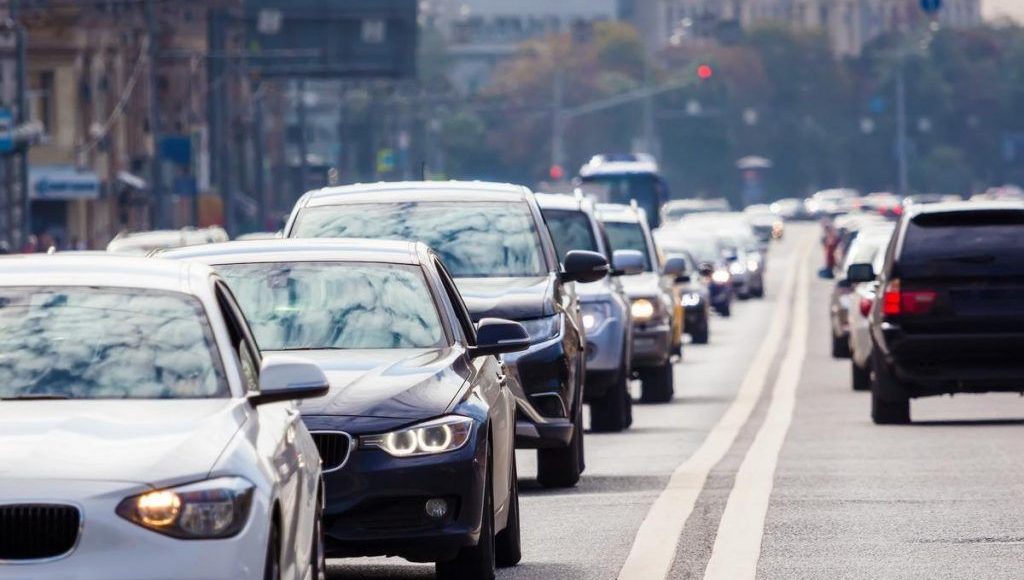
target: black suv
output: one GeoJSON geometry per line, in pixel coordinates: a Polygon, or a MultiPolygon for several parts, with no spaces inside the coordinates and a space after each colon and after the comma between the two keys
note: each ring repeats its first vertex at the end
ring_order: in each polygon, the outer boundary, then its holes
{"type": "MultiPolygon", "coordinates": [[[[880,291],[869,317],[872,344],[872,415],[876,424],[894,424],[910,422],[910,398],[959,393],[1004,392],[1024,392],[1024,255],[1024,203],[951,203],[911,207],[902,219],[891,242],[879,277],[880,291]]],[[[870,264],[852,264],[847,275],[852,282],[867,282],[876,278],[870,264]]]]}
{"type": "Polygon", "coordinates": [[[584,468],[582,408],[585,376],[585,337],[573,282],[594,282],[609,274],[609,265],[604,255],[583,251],[568,252],[561,265],[534,195],[526,187],[480,182],[401,182],[327,188],[309,192],[298,201],[284,232],[291,238],[339,237],[420,241],[431,247],[442,259],[453,277],[475,322],[488,317],[518,320],[530,334],[532,345],[527,351],[501,356],[517,404],[516,447],[538,449],[538,481],[546,487],[575,486],[584,468]]]}

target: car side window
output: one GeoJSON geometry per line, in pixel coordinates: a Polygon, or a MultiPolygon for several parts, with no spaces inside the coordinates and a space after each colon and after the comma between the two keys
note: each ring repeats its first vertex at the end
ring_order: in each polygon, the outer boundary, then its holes
{"type": "Polygon", "coordinates": [[[244,387],[247,392],[259,392],[259,377],[261,361],[261,356],[242,314],[232,294],[224,283],[217,281],[215,285],[216,295],[224,316],[233,348],[239,359],[244,387]]]}
{"type": "Polygon", "coordinates": [[[453,280],[439,259],[435,258],[434,263],[443,286],[455,311],[457,319],[470,346],[476,345],[476,333],[474,324],[467,308],[453,280]]]}

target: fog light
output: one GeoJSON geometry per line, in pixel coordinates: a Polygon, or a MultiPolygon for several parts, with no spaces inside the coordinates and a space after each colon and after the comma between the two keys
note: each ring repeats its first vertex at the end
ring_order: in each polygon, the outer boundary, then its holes
{"type": "Polygon", "coordinates": [[[434,498],[428,500],[425,504],[425,511],[429,518],[440,520],[448,514],[448,504],[446,500],[438,498],[434,498]]]}
{"type": "Polygon", "coordinates": [[[586,346],[586,360],[590,361],[596,358],[598,351],[598,347],[593,343],[588,342],[586,346]]]}

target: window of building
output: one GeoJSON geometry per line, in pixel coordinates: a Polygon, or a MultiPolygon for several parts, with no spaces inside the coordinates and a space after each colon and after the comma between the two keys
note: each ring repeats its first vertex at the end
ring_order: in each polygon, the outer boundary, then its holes
{"type": "Polygon", "coordinates": [[[50,134],[55,123],[54,102],[55,95],[54,91],[55,75],[53,71],[30,72],[29,79],[29,118],[42,124],[44,136],[50,134]]]}

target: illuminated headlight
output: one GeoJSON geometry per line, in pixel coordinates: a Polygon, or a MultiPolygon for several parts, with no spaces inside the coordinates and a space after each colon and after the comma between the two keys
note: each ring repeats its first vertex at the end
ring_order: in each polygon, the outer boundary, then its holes
{"type": "Polygon", "coordinates": [[[548,340],[557,336],[560,329],[560,315],[527,320],[519,320],[520,324],[525,328],[530,337],[532,343],[534,344],[548,340]]]}
{"type": "Polygon", "coordinates": [[[634,321],[641,322],[649,321],[654,315],[656,310],[654,303],[650,300],[643,298],[632,300],[631,307],[631,314],[634,321]]]}
{"type": "Polygon", "coordinates": [[[730,264],[729,268],[729,272],[733,275],[741,275],[745,273],[746,269],[743,263],[737,261],[730,264]]]}
{"type": "Polygon", "coordinates": [[[589,332],[601,326],[604,321],[611,317],[612,304],[605,302],[597,302],[593,303],[585,303],[581,304],[582,316],[582,322],[585,330],[589,332]]]}
{"type": "Polygon", "coordinates": [[[699,305],[701,302],[701,298],[700,294],[696,293],[684,293],[681,297],[681,303],[683,307],[691,307],[699,305]]]}
{"type": "Polygon", "coordinates": [[[728,271],[724,270],[716,270],[712,275],[713,282],[720,284],[725,284],[730,283],[731,277],[728,271]]]}
{"type": "Polygon", "coordinates": [[[452,415],[389,433],[360,437],[361,448],[378,448],[392,456],[402,458],[438,454],[457,450],[463,447],[470,438],[474,419],[452,415]]]}
{"type": "Polygon", "coordinates": [[[752,272],[757,272],[759,268],[759,264],[757,260],[751,259],[747,261],[746,269],[752,272]]]}
{"type": "Polygon", "coordinates": [[[165,535],[183,539],[216,539],[234,536],[244,527],[251,507],[254,485],[241,477],[222,477],[179,487],[152,491],[125,499],[115,508],[118,515],[140,526],[165,535]]]}

